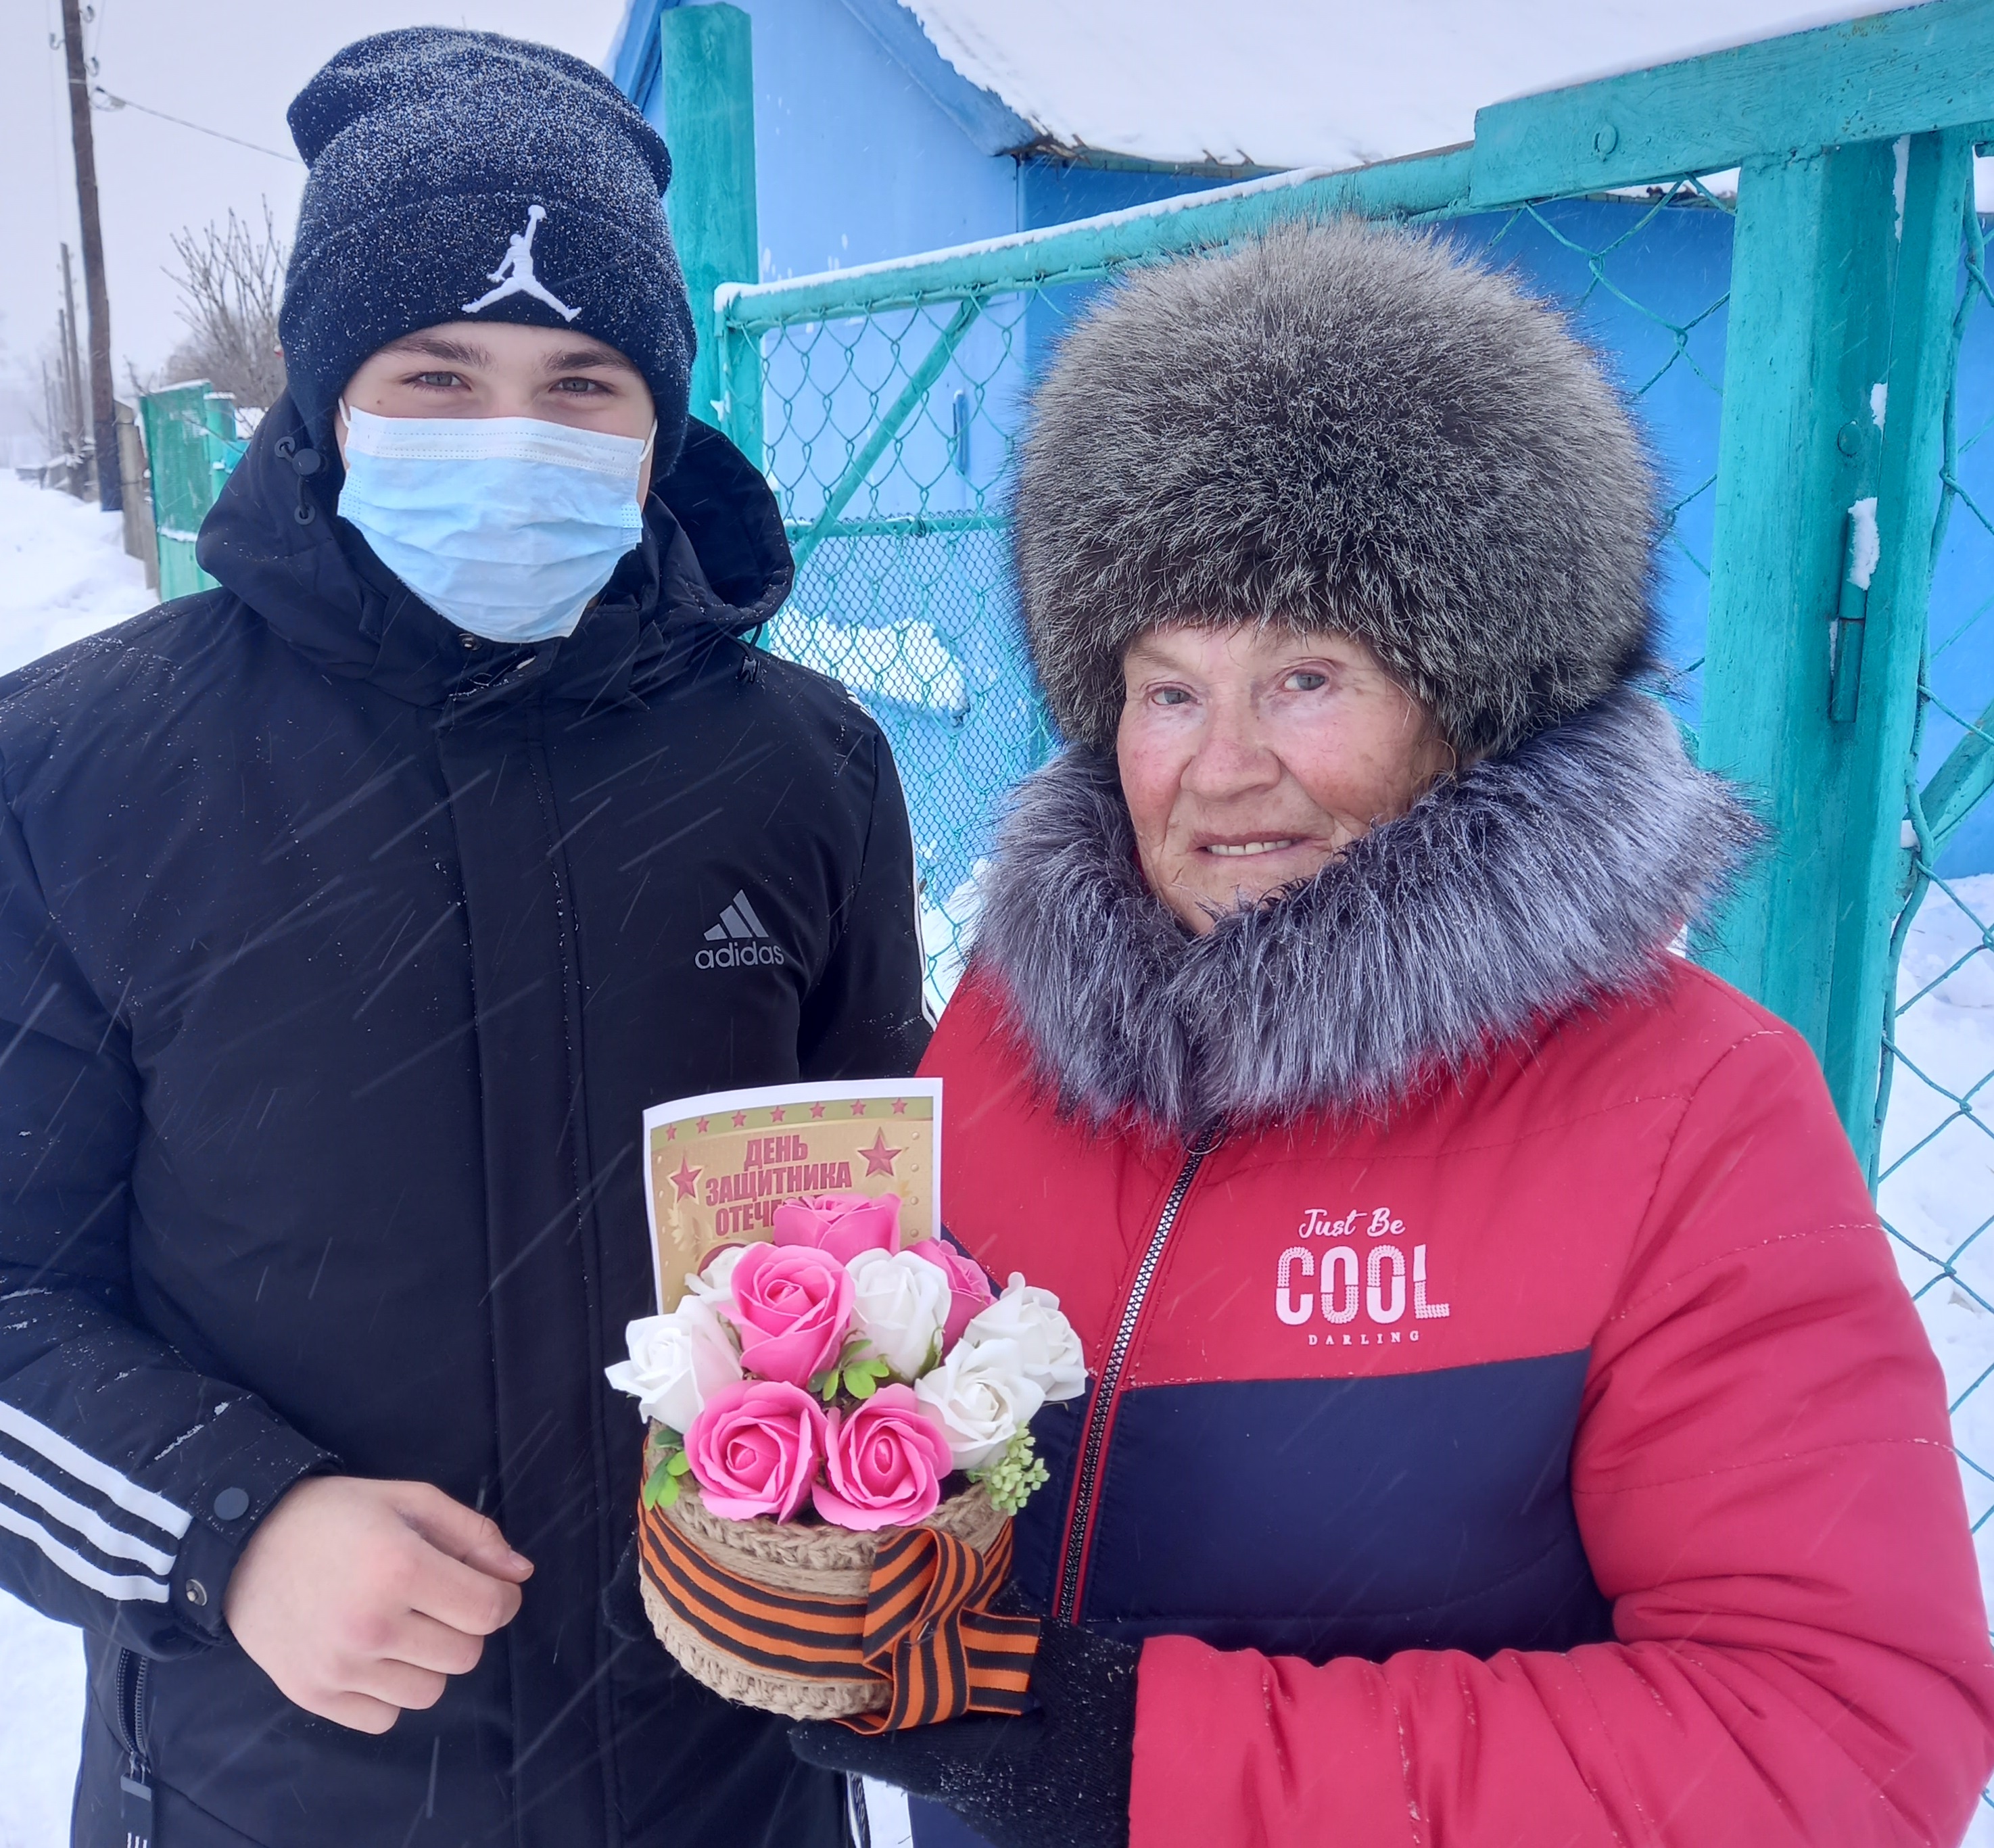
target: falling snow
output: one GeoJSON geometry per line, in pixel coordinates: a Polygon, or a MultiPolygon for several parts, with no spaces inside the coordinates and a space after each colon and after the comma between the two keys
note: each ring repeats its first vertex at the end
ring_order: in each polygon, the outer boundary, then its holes
{"type": "MultiPolygon", "coordinates": [[[[1901,992],[1907,998],[1937,982],[1899,1027],[1900,1045],[1910,1063],[1894,1087],[1885,1141],[1885,1164],[1929,1136],[1929,1150],[1884,1184],[1883,1209],[1900,1233],[1928,1250],[1949,1250],[1977,1223],[1994,1194],[1994,1143],[1960,1124],[1946,1092],[1962,1090],[1994,1064],[1994,955],[1970,955],[1978,931],[1959,903],[1934,891],[1906,945],[1901,992]]],[[[145,609],[151,604],[139,566],[120,550],[118,519],[8,477],[0,477],[0,671],[10,671],[44,653],[145,609]]],[[[83,1658],[77,1634],[0,1597],[0,1848],[56,1848],[66,1841],[84,1699],[83,1658]]],[[[1994,1367],[1994,1315],[1943,1280],[1920,1294],[1920,1307],[1955,1394],[1994,1367]]],[[[957,958],[975,920],[977,895],[973,880],[922,911],[927,947],[957,958]]],[[[948,704],[953,666],[937,641],[920,688],[869,688],[875,694],[948,704]]],[[[1994,1387],[1982,1413],[1972,1399],[1962,1408],[1959,1435],[1965,1448],[1994,1459],[1994,1387]]],[[[876,1801],[874,1841],[889,1848],[906,1842],[903,1806],[884,1793],[876,1801]]],[[[1994,916],[1994,873],[1955,883],[1955,890],[1980,917],[1994,916]]],[[[1994,1810],[1982,1805],[1968,1839],[1968,1848],[1994,1848],[1994,1810]]],[[[1903,1270],[1913,1289],[1926,1284],[1933,1271],[1903,1247],[1903,1270]]],[[[1975,1514],[1994,1503],[1994,1486],[1968,1479],[1968,1494],[1975,1514]]],[[[1982,1549],[1983,1577],[1994,1584],[1994,1522],[1982,1549]]],[[[1970,1276],[1978,1294],[1994,1297],[1994,1270],[1984,1281],[1970,1276]]]]}

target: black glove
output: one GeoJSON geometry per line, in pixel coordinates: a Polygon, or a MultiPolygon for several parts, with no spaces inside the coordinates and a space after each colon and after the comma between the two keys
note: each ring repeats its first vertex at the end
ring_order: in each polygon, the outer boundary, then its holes
{"type": "Polygon", "coordinates": [[[832,1721],[797,1725],[789,1731],[793,1750],[810,1764],[875,1778],[951,1809],[996,1848],[1127,1848],[1139,1647],[1048,1620],[1043,1627],[1030,1684],[1037,1708],[1015,1718],[971,1715],[944,1723],[865,1736],[832,1721]]]}

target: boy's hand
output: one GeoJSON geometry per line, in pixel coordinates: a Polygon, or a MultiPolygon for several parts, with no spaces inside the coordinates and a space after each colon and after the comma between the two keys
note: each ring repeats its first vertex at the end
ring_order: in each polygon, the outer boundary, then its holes
{"type": "Polygon", "coordinates": [[[239,1644],[292,1702],[313,1713],[367,1733],[385,1733],[406,1709],[429,1708],[440,1698],[449,1676],[468,1671],[481,1658],[484,1639],[514,1617],[532,1563],[511,1549],[495,1523],[427,1484],[324,1476],[304,1479],[286,1493],[257,1527],[230,1578],[224,1599],[224,1618],[239,1644]]]}

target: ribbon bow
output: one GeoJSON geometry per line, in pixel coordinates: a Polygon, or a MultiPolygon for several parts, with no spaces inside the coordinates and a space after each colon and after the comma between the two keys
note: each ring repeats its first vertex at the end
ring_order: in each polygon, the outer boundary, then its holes
{"type": "Polygon", "coordinates": [[[1039,1619],[991,1613],[987,1603],[1009,1573],[1012,1537],[1008,1521],[988,1551],[981,1554],[954,1535],[925,1526],[903,1530],[882,1542],[875,1555],[862,1634],[862,1651],[865,1664],[889,1682],[893,1695],[886,1711],[845,1717],[841,1723],[861,1733],[872,1733],[954,1719],[968,1711],[1016,1716],[1023,1709],[1040,1635],[1039,1619]]]}

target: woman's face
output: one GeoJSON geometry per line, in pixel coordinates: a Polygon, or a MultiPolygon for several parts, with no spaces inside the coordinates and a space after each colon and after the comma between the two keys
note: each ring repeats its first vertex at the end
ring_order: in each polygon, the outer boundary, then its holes
{"type": "Polygon", "coordinates": [[[1251,625],[1220,630],[1172,624],[1139,637],[1125,656],[1125,700],[1117,738],[1117,760],[1145,879],[1159,898],[1195,933],[1209,932],[1216,915],[1308,878],[1375,825],[1400,816],[1455,759],[1424,707],[1391,679],[1367,646],[1351,636],[1325,632],[1298,634],[1251,625]]]}

